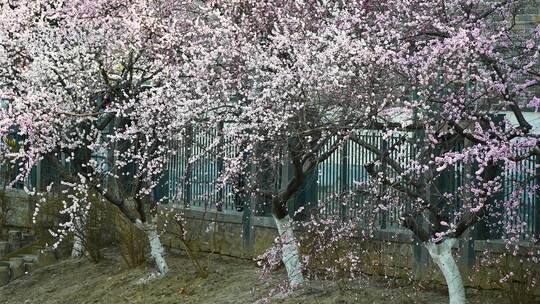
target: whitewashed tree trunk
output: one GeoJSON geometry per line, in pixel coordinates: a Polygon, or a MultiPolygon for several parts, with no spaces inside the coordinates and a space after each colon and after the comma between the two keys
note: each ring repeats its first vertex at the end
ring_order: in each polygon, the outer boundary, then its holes
{"type": "Polygon", "coordinates": [[[75,218],[74,221],[74,238],[72,250],[71,255],[72,258],[75,259],[82,257],[84,254],[84,249],[83,238],[85,221],[84,218],[75,218]]]}
{"type": "Polygon", "coordinates": [[[275,221],[278,229],[282,246],[282,260],[285,266],[288,275],[289,283],[292,289],[299,286],[299,285],[303,284],[304,280],[301,270],[301,266],[298,247],[296,241],[293,231],[292,222],[288,214],[285,218],[279,219],[274,216],[275,221]]]}
{"type": "Polygon", "coordinates": [[[449,299],[450,304],[466,304],[465,290],[459,269],[452,255],[452,246],[456,243],[456,239],[447,239],[438,244],[428,243],[426,246],[433,260],[442,272],[445,278],[448,287],[449,299]]]}
{"type": "Polygon", "coordinates": [[[151,251],[150,252],[156,264],[158,271],[160,275],[165,275],[168,271],[168,265],[164,257],[164,249],[160,240],[159,235],[157,232],[157,225],[153,223],[142,224],[139,220],[136,224],[144,230],[148,238],[150,246],[151,251]]]}
{"type": "Polygon", "coordinates": [[[84,252],[82,238],[78,232],[77,231],[74,235],[74,240],[71,254],[71,258],[76,259],[82,257],[84,252]]]}

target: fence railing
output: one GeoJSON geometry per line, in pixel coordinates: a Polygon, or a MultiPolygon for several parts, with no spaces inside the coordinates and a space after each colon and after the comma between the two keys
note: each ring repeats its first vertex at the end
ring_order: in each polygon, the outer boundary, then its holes
{"type": "MultiPolygon", "coordinates": [[[[233,191],[233,187],[241,189],[246,181],[241,178],[220,188],[218,180],[224,169],[224,163],[227,159],[236,157],[240,149],[220,142],[220,128],[210,130],[191,130],[183,140],[169,142],[169,148],[176,153],[171,153],[167,166],[167,171],[161,186],[162,190],[161,197],[166,197],[172,205],[194,208],[240,211],[248,205],[249,194],[233,191]]],[[[369,182],[370,178],[364,166],[376,158],[375,154],[364,148],[353,140],[348,140],[327,159],[317,165],[313,173],[308,175],[302,188],[289,206],[297,207],[303,205],[318,207],[325,216],[355,217],[367,207],[377,215],[370,214],[381,228],[400,226],[400,215],[411,207],[410,199],[391,188],[377,189],[381,194],[381,203],[366,206],[362,192],[358,192],[358,184],[369,182]]],[[[504,188],[501,199],[515,201],[515,208],[511,210],[500,210],[500,225],[512,225],[521,237],[540,236],[540,161],[536,156],[517,163],[504,165],[500,172],[504,188]]],[[[10,185],[16,188],[38,188],[42,190],[51,183],[59,184],[59,175],[42,161],[24,182],[10,185]]],[[[439,177],[438,183],[444,191],[450,193],[457,192],[464,184],[464,180],[470,171],[459,162],[439,177]]],[[[397,134],[387,137],[377,131],[367,131],[357,135],[365,142],[383,150],[396,144],[403,134],[397,134]]],[[[414,148],[407,143],[392,151],[390,156],[399,163],[406,164],[414,159],[414,148]]],[[[14,176],[14,171],[7,176],[8,168],[7,164],[0,164],[0,185],[2,189],[14,176]]],[[[455,196],[448,212],[453,212],[461,207],[461,196],[455,196]]],[[[279,177],[275,182],[277,188],[290,171],[280,168],[278,173],[279,177]]],[[[396,173],[388,169],[385,174],[392,178],[396,177],[396,173]]],[[[458,150],[463,149],[463,143],[454,148],[458,150]]],[[[268,216],[269,207],[264,210],[268,216]]],[[[515,151],[521,154],[527,151],[515,151]]],[[[330,140],[329,145],[334,143],[330,140]]]]}
{"type": "MultiPolygon", "coordinates": [[[[293,206],[308,204],[318,207],[324,215],[354,217],[368,208],[376,214],[375,223],[382,228],[400,226],[400,216],[411,207],[411,199],[390,188],[378,190],[386,195],[380,197],[386,200],[383,204],[366,206],[363,202],[363,195],[358,191],[358,184],[368,182],[370,178],[364,166],[375,159],[376,155],[352,140],[348,140],[326,160],[318,164],[314,174],[308,175],[300,192],[307,190],[313,192],[308,195],[303,194],[301,199],[306,201],[288,205],[293,206]]],[[[167,170],[168,195],[173,204],[196,208],[202,208],[237,211],[241,210],[242,202],[238,202],[238,195],[233,192],[231,184],[220,190],[217,186],[217,179],[223,169],[223,160],[217,157],[218,153],[205,153],[199,158],[194,157],[202,153],[206,144],[214,143],[219,132],[205,132],[192,136],[191,143],[184,141],[171,142],[172,148],[177,147],[176,152],[170,158],[167,170]]],[[[518,228],[521,237],[540,236],[540,190],[519,192],[517,214],[510,216],[505,210],[501,210],[502,225],[521,224],[518,228]]],[[[502,197],[506,200],[517,193],[517,182],[527,180],[528,185],[533,188],[540,184],[540,178],[530,178],[536,174],[540,176],[540,171],[537,167],[537,160],[533,157],[512,167],[507,165],[502,168],[500,173],[503,179],[504,191],[502,197]]],[[[460,191],[471,169],[458,162],[438,177],[438,185],[445,193],[454,193],[460,191]]],[[[397,134],[386,137],[379,131],[367,131],[357,135],[364,141],[380,149],[384,150],[396,144],[403,134],[397,134]]],[[[415,152],[413,146],[407,143],[392,151],[390,156],[399,163],[406,164],[414,159],[415,152]]],[[[447,208],[449,212],[456,212],[462,206],[461,195],[455,195],[447,208]]],[[[395,178],[397,174],[391,170],[387,170],[388,178],[395,178]]],[[[453,147],[457,151],[463,149],[463,142],[453,147]]],[[[239,151],[227,151],[225,155],[232,156],[239,151]]],[[[330,139],[329,146],[334,143],[330,139]]],[[[213,149],[221,148],[214,145],[213,149]]],[[[291,215],[295,210],[290,210],[291,215]]]]}

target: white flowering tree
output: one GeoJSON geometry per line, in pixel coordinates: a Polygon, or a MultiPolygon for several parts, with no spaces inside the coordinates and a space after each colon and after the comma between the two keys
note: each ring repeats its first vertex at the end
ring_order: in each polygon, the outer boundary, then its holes
{"type": "MultiPolygon", "coordinates": [[[[69,215],[69,219],[57,233],[60,241],[69,233],[84,229],[86,215],[91,206],[91,197],[96,197],[119,208],[122,213],[147,233],[153,257],[161,274],[166,273],[168,268],[156,228],[155,209],[157,202],[152,195],[152,190],[160,179],[168,156],[167,141],[182,135],[184,123],[191,116],[188,105],[194,102],[193,91],[181,80],[186,77],[184,47],[189,48],[188,30],[193,26],[188,11],[196,12],[196,6],[176,1],[4,1],[0,2],[0,95],[7,104],[0,112],[0,137],[5,137],[15,132],[22,138],[17,151],[2,150],[23,166],[16,179],[21,180],[28,176],[32,167],[44,160],[61,176],[61,187],[68,195],[61,213],[69,215]],[[131,180],[131,187],[126,190],[125,180],[131,180]]],[[[76,234],[73,255],[80,255],[82,250],[81,240],[76,234]]],[[[27,189],[31,192],[47,189],[27,189]]]]}

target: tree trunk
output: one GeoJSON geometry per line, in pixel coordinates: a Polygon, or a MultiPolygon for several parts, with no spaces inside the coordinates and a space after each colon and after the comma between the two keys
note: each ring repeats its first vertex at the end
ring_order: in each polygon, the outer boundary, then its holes
{"type": "Polygon", "coordinates": [[[282,260],[285,266],[287,272],[290,285],[291,288],[295,288],[304,283],[304,279],[301,270],[301,265],[299,256],[299,252],[295,236],[294,235],[292,227],[292,223],[290,218],[288,215],[279,220],[275,215],[274,217],[282,246],[282,260]]]}
{"type": "Polygon", "coordinates": [[[84,218],[80,218],[78,217],[74,219],[74,240],[71,254],[71,258],[75,259],[80,258],[84,255],[85,252],[83,240],[84,232],[84,226],[85,222],[84,218]]]}
{"type": "Polygon", "coordinates": [[[452,246],[456,243],[456,239],[446,239],[441,243],[438,244],[432,243],[425,244],[428,250],[430,255],[439,268],[442,272],[445,278],[448,287],[449,299],[449,304],[465,304],[466,302],[464,287],[459,269],[452,255],[452,246]]]}
{"type": "Polygon", "coordinates": [[[161,275],[165,275],[168,271],[168,266],[166,261],[164,257],[164,249],[160,240],[159,236],[157,232],[157,228],[155,224],[148,224],[147,227],[146,232],[150,245],[151,250],[151,254],[155,262],[159,272],[161,275]]]}
{"type": "Polygon", "coordinates": [[[164,257],[164,249],[160,240],[159,235],[157,232],[157,226],[155,222],[151,223],[142,223],[138,218],[135,225],[145,232],[149,241],[151,251],[150,251],[152,258],[153,258],[157,268],[160,275],[165,275],[168,271],[168,265],[164,257]]]}
{"type": "Polygon", "coordinates": [[[71,254],[71,258],[76,259],[82,257],[84,252],[82,238],[79,234],[80,233],[75,233],[74,236],[74,241],[71,254]]]}

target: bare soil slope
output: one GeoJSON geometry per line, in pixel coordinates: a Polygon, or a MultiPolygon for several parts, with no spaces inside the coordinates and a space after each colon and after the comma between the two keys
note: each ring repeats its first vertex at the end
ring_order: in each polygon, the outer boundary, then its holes
{"type": "MultiPolygon", "coordinates": [[[[150,265],[128,270],[117,254],[110,251],[102,262],[94,264],[84,259],[79,261],[67,260],[51,266],[37,270],[0,288],[0,304],[21,304],[25,303],[46,304],[111,303],[115,304],[128,303],[160,304],[173,303],[315,303],[367,303],[371,304],[384,303],[448,303],[443,285],[427,292],[414,283],[388,284],[386,280],[371,277],[353,284],[346,290],[339,290],[335,283],[316,281],[308,282],[305,287],[284,297],[271,290],[276,290],[286,277],[283,271],[275,273],[272,279],[264,281],[259,280],[259,270],[252,261],[216,256],[204,256],[203,261],[209,267],[209,276],[204,279],[197,276],[195,269],[188,258],[180,254],[169,254],[167,258],[172,270],[166,277],[153,280],[145,284],[137,284],[140,279],[146,277],[153,270],[150,265]]],[[[499,292],[467,290],[470,303],[509,303],[499,292]]]]}

